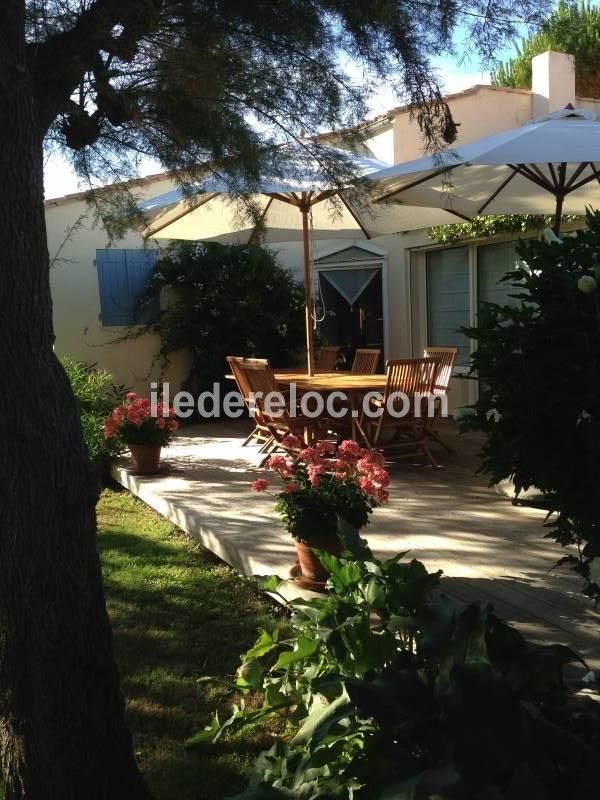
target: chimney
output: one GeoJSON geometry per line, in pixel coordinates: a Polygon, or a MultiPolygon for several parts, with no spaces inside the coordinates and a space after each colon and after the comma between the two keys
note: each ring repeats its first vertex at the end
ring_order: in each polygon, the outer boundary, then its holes
{"type": "Polygon", "coordinates": [[[564,108],[569,103],[575,104],[575,60],[573,55],[551,51],[546,51],[532,59],[532,69],[533,119],[564,108]]]}

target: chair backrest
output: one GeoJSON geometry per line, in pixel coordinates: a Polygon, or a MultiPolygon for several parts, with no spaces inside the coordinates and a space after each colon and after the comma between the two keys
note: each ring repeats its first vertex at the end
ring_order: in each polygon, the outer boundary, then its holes
{"type": "Polygon", "coordinates": [[[339,351],[340,350],[339,346],[322,346],[319,351],[319,355],[317,364],[317,368],[322,371],[335,371],[337,363],[339,351]]]}
{"type": "MultiPolygon", "coordinates": [[[[390,410],[389,399],[394,392],[400,392],[411,398],[418,393],[425,396],[432,393],[437,366],[436,360],[429,358],[416,359],[387,360],[386,365],[387,378],[384,399],[384,409],[390,410]]],[[[423,402],[427,402],[425,397],[423,402]]]]}
{"type": "Polygon", "coordinates": [[[261,358],[257,358],[245,357],[243,360],[245,364],[256,365],[268,365],[269,363],[268,359],[261,358]]]}
{"type": "Polygon", "coordinates": [[[433,358],[438,362],[438,366],[434,380],[432,392],[435,394],[446,394],[448,391],[453,368],[458,354],[458,348],[454,347],[434,347],[425,347],[424,352],[424,358],[433,358]]]}
{"type": "Polygon", "coordinates": [[[246,404],[248,401],[250,391],[245,374],[241,366],[242,363],[243,365],[244,357],[227,356],[226,359],[229,367],[234,377],[240,392],[246,404]]]}
{"type": "Polygon", "coordinates": [[[272,414],[269,409],[265,410],[267,396],[277,393],[281,393],[273,371],[268,361],[264,359],[245,359],[239,365],[249,390],[249,394],[253,399],[253,404],[264,423],[277,419],[287,419],[287,412],[284,411],[282,415],[272,414]]]}
{"type": "Polygon", "coordinates": [[[250,389],[245,372],[243,369],[243,364],[259,363],[264,364],[268,364],[267,359],[254,359],[236,356],[227,356],[226,359],[229,366],[238,386],[238,388],[245,402],[248,404],[250,389]]]}
{"type": "Polygon", "coordinates": [[[356,349],[351,371],[353,374],[374,374],[376,371],[379,364],[381,353],[381,349],[356,349]]]}

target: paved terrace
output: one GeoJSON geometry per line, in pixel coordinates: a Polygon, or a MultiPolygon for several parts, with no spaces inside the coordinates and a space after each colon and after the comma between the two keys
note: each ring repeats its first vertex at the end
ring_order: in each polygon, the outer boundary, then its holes
{"type": "MultiPolygon", "coordinates": [[[[440,468],[402,462],[393,466],[390,504],[375,511],[365,533],[374,552],[382,558],[407,550],[432,570],[443,569],[445,593],[466,601],[478,600],[492,603],[498,613],[535,641],[567,643],[583,655],[594,669],[600,671],[600,614],[594,610],[591,601],[578,593],[579,582],[568,573],[551,570],[561,551],[556,543],[543,539],[543,509],[513,505],[510,500],[487,487],[486,479],[475,475],[479,440],[472,435],[458,437],[454,424],[446,420],[447,438],[456,446],[456,454],[448,454],[436,446],[440,468]]],[[[266,474],[257,468],[257,447],[241,447],[248,428],[244,423],[213,423],[185,429],[164,452],[164,469],[160,475],[142,477],[132,474],[128,458],[121,459],[114,476],[128,489],[244,574],[286,574],[294,559],[294,545],[275,514],[271,497],[250,492],[250,481],[266,474]]]]}

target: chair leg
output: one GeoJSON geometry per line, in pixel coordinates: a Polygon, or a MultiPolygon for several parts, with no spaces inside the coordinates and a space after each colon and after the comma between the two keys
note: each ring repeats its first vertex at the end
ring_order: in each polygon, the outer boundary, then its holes
{"type": "Polygon", "coordinates": [[[448,453],[455,454],[455,449],[448,445],[437,433],[433,431],[429,431],[428,435],[431,440],[436,442],[442,446],[448,453]]]}
{"type": "Polygon", "coordinates": [[[259,449],[259,453],[263,453],[268,451],[270,453],[275,448],[270,448],[274,441],[274,439],[271,435],[269,438],[264,441],[261,445],[259,449]]]}
{"type": "Polygon", "coordinates": [[[251,432],[246,438],[242,444],[242,448],[248,445],[254,438],[256,438],[257,429],[255,427],[251,432]]]}
{"type": "Polygon", "coordinates": [[[437,468],[439,466],[438,465],[429,448],[425,442],[423,442],[422,445],[422,449],[427,457],[431,465],[432,466],[437,468]]]}
{"type": "Polygon", "coordinates": [[[264,456],[260,461],[258,465],[259,468],[263,468],[266,464],[270,457],[270,453],[268,453],[264,455],[264,456]]]}
{"type": "Polygon", "coordinates": [[[277,448],[277,444],[273,438],[272,437],[269,450],[265,450],[265,447],[261,448],[260,452],[263,456],[259,463],[259,468],[263,468],[266,464],[270,458],[273,452],[277,448]]]}

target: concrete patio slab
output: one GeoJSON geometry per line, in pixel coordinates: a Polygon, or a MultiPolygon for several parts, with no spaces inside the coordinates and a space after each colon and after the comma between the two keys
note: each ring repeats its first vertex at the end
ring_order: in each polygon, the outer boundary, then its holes
{"type": "MultiPolygon", "coordinates": [[[[513,505],[510,500],[487,487],[486,479],[475,475],[480,440],[472,435],[458,437],[453,424],[446,420],[444,436],[457,450],[452,455],[436,448],[439,468],[404,462],[391,467],[392,480],[390,505],[376,510],[365,533],[376,555],[386,557],[405,550],[425,563],[429,570],[444,570],[443,591],[461,600],[491,602],[499,615],[516,624],[523,633],[536,641],[568,643],[584,656],[592,668],[600,672],[600,617],[590,600],[579,593],[579,581],[569,573],[551,569],[562,553],[556,544],[543,538],[544,509],[513,505]]],[[[251,493],[250,482],[266,474],[256,466],[259,460],[256,446],[241,447],[247,430],[243,423],[215,423],[184,429],[164,453],[164,470],[157,476],[136,476],[127,457],[122,459],[113,473],[121,484],[241,572],[248,575],[286,574],[294,558],[293,542],[280,523],[270,496],[251,493]]]]}

